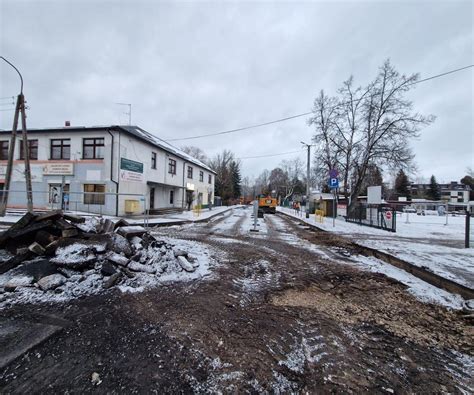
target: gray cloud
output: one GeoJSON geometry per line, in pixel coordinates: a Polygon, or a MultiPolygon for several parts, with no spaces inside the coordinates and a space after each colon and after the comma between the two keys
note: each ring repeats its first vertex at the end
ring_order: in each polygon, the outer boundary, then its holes
{"type": "MultiPolygon", "coordinates": [[[[365,84],[374,77],[383,61],[389,57],[402,73],[420,72],[421,78],[473,63],[472,2],[420,2],[250,2],[236,3],[214,2],[179,3],[116,1],[85,2],[0,0],[1,28],[1,53],[19,67],[25,78],[25,93],[29,104],[28,123],[30,127],[58,126],[70,119],[74,125],[114,124],[126,122],[125,109],[114,102],[133,103],[133,122],[161,137],[174,138],[228,129],[266,121],[310,110],[314,98],[321,88],[334,95],[342,80],[353,74],[359,84],[365,84]]],[[[438,120],[423,131],[419,140],[413,142],[421,175],[425,177],[434,174],[441,180],[459,179],[467,166],[473,166],[472,69],[418,85],[410,95],[418,111],[436,115],[438,120]]],[[[225,148],[233,150],[238,157],[290,151],[300,148],[299,140],[309,141],[313,132],[302,118],[236,134],[183,142],[197,145],[211,156],[225,148]]],[[[256,175],[265,168],[271,169],[289,156],[243,160],[243,174],[256,175]]],[[[0,98],[18,93],[18,78],[6,65],[0,65],[0,98]]],[[[0,128],[10,128],[13,112],[0,112],[0,128]]]]}

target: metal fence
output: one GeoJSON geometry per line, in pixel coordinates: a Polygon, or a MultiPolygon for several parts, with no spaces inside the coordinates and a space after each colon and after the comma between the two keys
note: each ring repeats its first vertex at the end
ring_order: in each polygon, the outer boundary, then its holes
{"type": "Polygon", "coordinates": [[[466,212],[465,217],[465,248],[474,248],[474,217],[469,213],[471,212],[466,212]]]}
{"type": "MultiPolygon", "coordinates": [[[[61,210],[82,215],[115,216],[131,218],[143,219],[145,225],[148,223],[149,211],[147,205],[147,197],[142,194],[105,192],[87,192],[51,191],[33,191],[33,211],[61,210]]],[[[22,213],[26,210],[26,192],[19,190],[10,190],[8,193],[8,204],[6,210],[7,215],[22,213]]],[[[3,206],[3,197],[6,191],[0,191],[0,206],[3,206]]]]}
{"type": "Polygon", "coordinates": [[[374,205],[360,204],[349,210],[346,217],[346,221],[380,229],[392,232],[396,232],[396,221],[397,213],[393,208],[379,205],[374,205]]]}

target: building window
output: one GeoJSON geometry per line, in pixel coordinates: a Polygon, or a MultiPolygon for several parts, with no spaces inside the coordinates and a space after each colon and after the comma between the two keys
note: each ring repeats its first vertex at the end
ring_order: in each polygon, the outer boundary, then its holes
{"type": "Polygon", "coordinates": [[[199,176],[199,181],[202,182],[203,182],[204,178],[204,172],[202,171],[200,171],[199,176]]]}
{"type": "Polygon", "coordinates": [[[208,176],[208,183],[211,184],[212,182],[212,176],[210,173],[208,176]]]}
{"type": "Polygon", "coordinates": [[[169,159],[169,166],[168,173],[172,174],[176,174],[176,160],[172,159],[169,159]]]}
{"type": "Polygon", "coordinates": [[[170,192],[169,198],[170,196],[170,204],[174,204],[174,192],[172,189],[170,192]]]}
{"type": "MultiPolygon", "coordinates": [[[[38,140],[28,140],[29,159],[33,160],[37,160],[38,158],[38,140]]],[[[22,139],[21,141],[20,139],[20,160],[24,160],[23,143],[22,139]]]]}
{"type": "Polygon", "coordinates": [[[70,158],[70,139],[52,139],[51,142],[51,147],[50,158],[53,159],[62,159],[69,160],[70,158]]]}
{"type": "Polygon", "coordinates": [[[104,159],[104,138],[83,138],[83,159],[104,159]]]}
{"type": "Polygon", "coordinates": [[[157,156],[156,152],[152,152],[151,163],[151,167],[152,169],[156,169],[157,167],[156,168],[157,162],[157,156]]]}
{"type": "Polygon", "coordinates": [[[190,166],[188,166],[187,173],[187,177],[190,179],[194,178],[193,177],[193,168],[190,166]]]}
{"type": "Polygon", "coordinates": [[[105,205],[105,184],[84,184],[84,204],[88,204],[105,205]]]}
{"type": "Polygon", "coordinates": [[[0,160],[6,160],[8,159],[8,155],[9,143],[8,141],[0,141],[0,160]]]}

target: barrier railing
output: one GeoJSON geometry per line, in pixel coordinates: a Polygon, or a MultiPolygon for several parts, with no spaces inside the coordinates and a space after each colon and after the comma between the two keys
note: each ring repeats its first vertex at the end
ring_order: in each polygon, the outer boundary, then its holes
{"type": "Polygon", "coordinates": [[[396,232],[396,212],[393,208],[375,205],[359,205],[349,210],[345,221],[363,225],[393,232],[396,232]]]}
{"type": "Polygon", "coordinates": [[[324,221],[325,211],[323,210],[315,210],[315,221],[318,222],[323,223],[324,221]]]}
{"type": "MultiPolygon", "coordinates": [[[[33,211],[62,210],[81,215],[116,216],[130,218],[143,219],[144,226],[148,226],[149,218],[149,211],[147,207],[147,195],[128,193],[100,192],[38,191],[33,191],[33,211]]],[[[6,215],[20,213],[26,210],[26,192],[19,190],[8,190],[8,203],[6,209],[6,215]]],[[[0,191],[0,204],[3,205],[3,195],[6,191],[0,191]]]]}

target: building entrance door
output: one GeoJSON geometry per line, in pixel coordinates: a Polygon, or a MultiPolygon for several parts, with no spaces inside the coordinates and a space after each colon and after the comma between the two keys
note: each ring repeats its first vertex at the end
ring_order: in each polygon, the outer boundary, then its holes
{"type": "Polygon", "coordinates": [[[62,209],[67,210],[69,209],[70,185],[68,184],[64,184],[63,195],[62,203],[60,202],[61,196],[61,184],[59,183],[57,184],[49,184],[49,204],[52,209],[62,209]]]}
{"type": "Polygon", "coordinates": [[[149,206],[150,210],[153,210],[155,207],[155,189],[156,188],[152,187],[150,189],[150,194],[149,198],[150,200],[149,206]]]}
{"type": "Polygon", "coordinates": [[[193,201],[194,200],[194,196],[193,191],[187,190],[186,193],[186,206],[188,211],[191,210],[193,201]]]}

